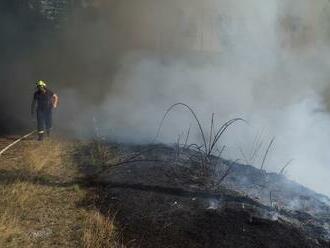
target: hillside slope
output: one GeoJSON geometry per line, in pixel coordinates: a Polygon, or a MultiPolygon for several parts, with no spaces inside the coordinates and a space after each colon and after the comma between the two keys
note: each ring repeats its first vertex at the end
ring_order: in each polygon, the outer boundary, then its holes
{"type": "MultiPolygon", "coordinates": [[[[163,145],[151,145],[135,146],[94,141],[79,141],[54,138],[39,143],[33,139],[22,142],[0,157],[0,247],[7,247],[216,247],[255,248],[259,247],[284,248],[323,248],[330,247],[329,230],[329,199],[286,179],[283,175],[270,174],[252,167],[213,157],[205,164],[201,164],[193,150],[163,145]]],[[[11,142],[16,137],[5,137],[0,139],[0,149],[11,142]]]]}

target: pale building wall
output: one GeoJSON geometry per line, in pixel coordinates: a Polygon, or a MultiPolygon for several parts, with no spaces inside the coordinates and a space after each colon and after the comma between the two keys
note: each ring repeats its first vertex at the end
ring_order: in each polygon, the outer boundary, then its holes
{"type": "Polygon", "coordinates": [[[330,8],[328,0],[270,0],[266,1],[254,0],[245,1],[231,0],[28,0],[40,2],[42,12],[47,18],[56,22],[61,21],[67,17],[72,6],[93,7],[102,9],[109,8],[109,25],[114,32],[114,39],[118,38],[127,47],[133,49],[144,49],[164,51],[191,51],[213,53],[219,53],[228,48],[227,42],[238,40],[242,45],[246,42],[253,42],[258,43],[258,39],[263,39],[260,34],[264,34],[269,41],[277,42],[281,48],[289,50],[303,50],[317,45],[320,40],[330,37],[330,32],[327,27],[330,19],[330,8]],[[264,16],[256,24],[253,19],[261,12],[264,16]],[[276,30],[272,34],[270,30],[276,30]]]}
{"type": "Polygon", "coordinates": [[[161,50],[186,50],[212,52],[217,52],[221,51],[221,47],[219,35],[219,28],[217,24],[219,14],[218,9],[212,8],[214,0],[205,0],[201,3],[196,0],[139,0],[139,4],[132,4],[131,0],[122,0],[116,2],[116,10],[112,12],[115,15],[113,19],[119,22],[113,24],[118,27],[117,31],[129,40],[129,46],[135,48],[145,48],[161,50]],[[204,8],[195,9],[196,6],[204,8]]]}
{"type": "Polygon", "coordinates": [[[280,40],[282,48],[294,50],[302,50],[310,48],[312,49],[325,39],[329,23],[329,19],[326,18],[330,13],[330,3],[326,0],[287,0],[285,1],[281,1],[279,5],[280,12],[279,18],[280,28],[279,26],[280,34],[280,40]]]}

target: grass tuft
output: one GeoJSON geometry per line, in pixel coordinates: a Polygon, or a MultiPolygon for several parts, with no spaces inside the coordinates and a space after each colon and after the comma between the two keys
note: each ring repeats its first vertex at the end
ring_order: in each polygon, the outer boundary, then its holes
{"type": "Polygon", "coordinates": [[[85,248],[103,248],[107,247],[116,248],[125,247],[117,241],[120,239],[118,237],[118,233],[114,224],[114,219],[110,219],[110,218],[103,215],[96,211],[92,213],[90,213],[85,223],[83,234],[83,240],[85,248]]]}

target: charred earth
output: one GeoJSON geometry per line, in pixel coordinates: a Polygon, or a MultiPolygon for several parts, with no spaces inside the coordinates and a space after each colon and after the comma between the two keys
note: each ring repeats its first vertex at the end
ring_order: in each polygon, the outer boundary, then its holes
{"type": "MultiPolygon", "coordinates": [[[[213,156],[204,157],[199,151],[188,147],[157,145],[134,146],[126,145],[108,145],[102,144],[103,149],[108,149],[117,153],[119,158],[96,163],[98,166],[83,165],[82,169],[87,176],[89,183],[96,187],[98,205],[102,213],[106,215],[110,212],[116,215],[116,222],[121,228],[125,242],[131,247],[223,247],[234,248],[281,247],[285,248],[296,247],[330,247],[330,200],[326,196],[318,194],[292,181],[288,180],[285,176],[260,170],[252,166],[237,163],[213,156]]],[[[80,153],[88,154],[91,147],[85,147],[80,153]]]]}

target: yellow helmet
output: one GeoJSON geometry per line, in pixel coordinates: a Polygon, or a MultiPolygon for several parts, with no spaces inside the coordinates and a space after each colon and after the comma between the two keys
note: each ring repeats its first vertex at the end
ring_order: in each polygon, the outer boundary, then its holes
{"type": "Polygon", "coordinates": [[[46,87],[46,83],[42,80],[40,80],[36,82],[36,86],[39,87],[46,87]]]}

